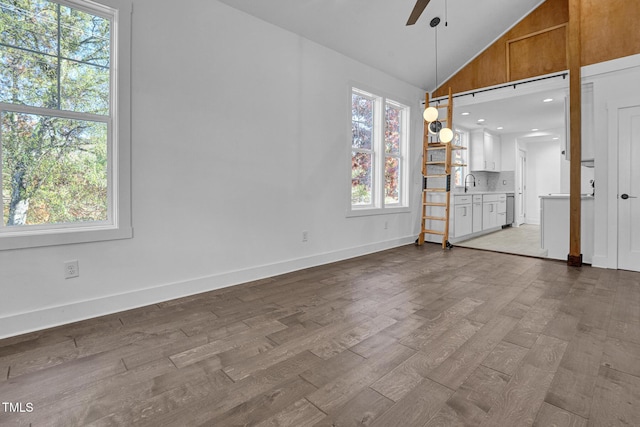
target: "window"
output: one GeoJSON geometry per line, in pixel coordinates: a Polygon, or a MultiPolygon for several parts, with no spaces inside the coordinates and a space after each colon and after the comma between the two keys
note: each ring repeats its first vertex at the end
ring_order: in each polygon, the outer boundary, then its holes
{"type": "Polygon", "coordinates": [[[408,162],[406,158],[408,140],[409,108],[397,102],[354,88],[351,94],[351,126],[352,130],[351,143],[351,212],[377,210],[407,206],[406,185],[408,162]]]}
{"type": "MultiPolygon", "coordinates": [[[[452,150],[452,168],[451,170],[453,177],[454,186],[460,187],[465,185],[463,181],[467,170],[467,166],[455,166],[456,164],[467,165],[467,150],[452,150]]],[[[468,146],[467,142],[468,134],[460,130],[455,130],[452,144],[455,145],[466,147],[468,146]]]]}
{"type": "MultiPolygon", "coordinates": [[[[2,220],[0,224],[0,249],[118,238],[130,236],[130,219],[125,201],[128,196],[128,170],[124,164],[119,164],[117,154],[127,154],[128,142],[123,131],[129,123],[120,110],[118,66],[128,69],[128,64],[117,64],[116,50],[118,10],[86,1],[0,0],[0,170],[2,220]],[[97,231],[112,231],[100,236],[97,231]]],[[[119,40],[127,40],[128,34],[119,40]]]]}

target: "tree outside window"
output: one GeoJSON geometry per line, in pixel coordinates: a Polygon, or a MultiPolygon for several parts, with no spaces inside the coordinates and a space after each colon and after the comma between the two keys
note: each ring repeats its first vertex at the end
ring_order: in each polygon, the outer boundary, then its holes
{"type": "Polygon", "coordinates": [[[352,91],[351,108],[352,135],[351,140],[351,205],[352,209],[395,207],[406,206],[404,191],[406,176],[406,147],[408,139],[408,107],[396,102],[354,88],[352,91]]]}
{"type": "Polygon", "coordinates": [[[111,82],[111,19],[51,1],[39,0],[0,0],[0,139],[2,206],[3,219],[0,230],[45,225],[107,221],[109,216],[110,185],[109,180],[110,155],[109,142],[112,133],[111,82]]]}

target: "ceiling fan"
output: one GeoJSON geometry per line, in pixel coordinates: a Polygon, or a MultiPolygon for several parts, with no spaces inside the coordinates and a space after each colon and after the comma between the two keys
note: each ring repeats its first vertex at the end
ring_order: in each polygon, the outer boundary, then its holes
{"type": "Polygon", "coordinates": [[[414,25],[417,21],[427,6],[429,4],[430,0],[417,0],[417,1],[406,24],[407,26],[414,25]]]}

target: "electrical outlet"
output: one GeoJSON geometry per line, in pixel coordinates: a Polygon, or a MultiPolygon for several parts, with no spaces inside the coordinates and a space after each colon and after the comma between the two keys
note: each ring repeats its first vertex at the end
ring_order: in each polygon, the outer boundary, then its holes
{"type": "Polygon", "coordinates": [[[65,279],[76,278],[74,277],[79,277],[79,267],[78,260],[71,260],[73,261],[68,261],[64,263],[64,275],[65,279]]]}
{"type": "Polygon", "coordinates": [[[308,240],[308,230],[307,232],[306,230],[302,232],[302,242],[307,242],[308,240]]]}

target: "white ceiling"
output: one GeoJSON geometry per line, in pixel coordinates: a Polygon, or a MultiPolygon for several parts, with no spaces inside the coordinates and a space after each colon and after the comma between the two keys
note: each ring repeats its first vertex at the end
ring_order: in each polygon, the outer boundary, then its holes
{"type": "MultiPolygon", "coordinates": [[[[494,134],[502,135],[507,134],[517,134],[521,139],[526,137],[529,142],[551,140],[556,137],[562,141],[565,137],[565,101],[568,89],[564,87],[548,88],[542,88],[511,96],[507,93],[512,89],[502,89],[507,92],[497,96],[498,99],[473,101],[469,95],[464,99],[460,98],[454,99],[454,115],[453,122],[456,127],[462,127],[468,130],[485,129],[494,134]],[[545,98],[552,101],[544,102],[545,98]],[[477,121],[484,118],[483,122],[477,121]]],[[[556,85],[564,86],[561,78],[556,85]]],[[[568,83],[568,79],[563,82],[568,83]]]]}
{"type": "Polygon", "coordinates": [[[494,0],[431,0],[416,25],[405,26],[416,0],[218,0],[223,3],[332,49],[430,92],[435,88],[436,78],[435,49],[435,34],[437,29],[438,49],[438,84],[451,76],[540,4],[544,0],[522,0],[516,1],[494,0]],[[443,20],[436,29],[430,27],[429,22],[436,16],[443,20]],[[446,7],[446,27],[445,22],[445,3],[446,7]]]}

